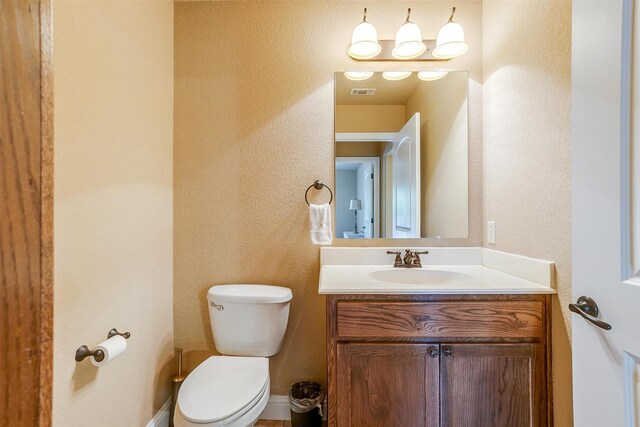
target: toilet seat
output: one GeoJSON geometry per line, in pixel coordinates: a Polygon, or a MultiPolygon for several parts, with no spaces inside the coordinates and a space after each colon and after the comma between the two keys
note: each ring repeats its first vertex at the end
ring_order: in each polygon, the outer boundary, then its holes
{"type": "Polygon", "coordinates": [[[225,425],[240,417],[252,408],[268,394],[269,382],[268,358],[259,357],[212,356],[199,365],[186,379],[179,391],[177,406],[182,417],[189,422],[213,427],[225,425]]]}

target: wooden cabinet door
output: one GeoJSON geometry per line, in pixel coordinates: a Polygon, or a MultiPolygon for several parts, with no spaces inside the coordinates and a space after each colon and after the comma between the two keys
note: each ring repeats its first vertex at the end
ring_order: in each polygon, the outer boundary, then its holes
{"type": "Polygon", "coordinates": [[[391,344],[387,343],[375,344],[338,343],[337,351],[337,427],[355,426],[360,427],[377,426],[438,427],[439,421],[439,344],[391,344]]]}
{"type": "Polygon", "coordinates": [[[546,425],[546,404],[544,394],[544,372],[545,364],[542,345],[534,344],[442,344],[440,361],[441,400],[441,426],[446,427],[490,427],[497,426],[512,427],[541,426],[546,425]]]}

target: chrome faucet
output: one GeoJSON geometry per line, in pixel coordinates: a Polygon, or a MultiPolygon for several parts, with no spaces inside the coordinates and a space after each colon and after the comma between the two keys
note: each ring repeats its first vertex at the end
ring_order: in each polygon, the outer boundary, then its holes
{"type": "Polygon", "coordinates": [[[393,267],[406,268],[422,268],[421,261],[419,255],[424,254],[428,254],[428,251],[412,251],[406,248],[404,257],[401,257],[401,251],[387,251],[387,254],[391,254],[396,255],[393,267]]]}

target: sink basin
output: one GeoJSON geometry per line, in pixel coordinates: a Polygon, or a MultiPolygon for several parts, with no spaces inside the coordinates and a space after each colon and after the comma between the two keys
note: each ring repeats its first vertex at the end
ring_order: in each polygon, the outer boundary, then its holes
{"type": "Polygon", "coordinates": [[[440,285],[454,283],[458,283],[473,280],[471,276],[465,274],[442,270],[403,269],[398,269],[391,270],[381,270],[368,273],[369,277],[375,280],[399,284],[432,285],[440,285]]]}

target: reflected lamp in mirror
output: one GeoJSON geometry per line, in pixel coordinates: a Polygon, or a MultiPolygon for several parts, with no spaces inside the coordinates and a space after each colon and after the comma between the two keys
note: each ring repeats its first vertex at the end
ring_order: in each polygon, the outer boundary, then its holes
{"type": "Polygon", "coordinates": [[[354,225],[354,234],[358,234],[357,223],[357,211],[358,211],[363,209],[362,205],[362,201],[358,199],[351,199],[350,201],[350,205],[349,209],[354,211],[355,220],[354,225]]]}
{"type": "Polygon", "coordinates": [[[412,72],[402,71],[386,71],[382,73],[382,77],[387,80],[394,81],[402,80],[410,76],[411,76],[412,72]]]}
{"type": "Polygon", "coordinates": [[[429,70],[427,71],[420,71],[416,74],[420,80],[427,81],[433,81],[438,80],[444,77],[448,74],[448,72],[443,70],[429,70]]]}
{"type": "Polygon", "coordinates": [[[357,81],[361,81],[366,80],[372,77],[374,73],[371,71],[363,70],[361,71],[348,71],[344,73],[345,77],[351,80],[357,81]]]}

